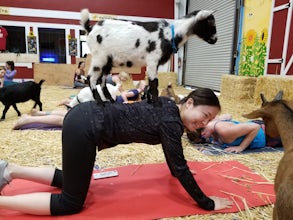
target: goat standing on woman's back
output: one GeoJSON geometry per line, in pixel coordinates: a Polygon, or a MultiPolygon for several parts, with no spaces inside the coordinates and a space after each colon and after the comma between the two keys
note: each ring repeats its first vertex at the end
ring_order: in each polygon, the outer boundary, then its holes
{"type": "Polygon", "coordinates": [[[113,101],[105,85],[106,76],[111,72],[112,67],[120,67],[147,66],[147,72],[149,79],[149,84],[148,101],[153,102],[156,106],[160,106],[158,98],[158,83],[157,72],[158,66],[166,63],[172,54],[177,52],[178,48],[185,44],[189,37],[196,35],[201,39],[213,45],[217,41],[215,20],[212,11],[201,10],[195,11],[180,19],[175,20],[171,24],[165,20],[148,22],[130,21],[125,20],[107,19],[98,21],[93,27],[90,25],[89,14],[89,10],[85,9],[81,11],[81,23],[88,35],[87,39],[87,43],[92,55],[91,65],[89,70],[90,84],[95,99],[99,103],[103,103],[96,90],[96,84],[101,84],[104,93],[108,100],[113,101]]]}
{"type": "Polygon", "coordinates": [[[265,133],[271,137],[275,137],[280,136],[283,144],[284,150],[284,154],[279,164],[276,175],[275,179],[275,183],[276,203],[274,208],[273,217],[274,220],[286,220],[293,219],[293,138],[292,134],[293,128],[293,101],[289,102],[281,99],[284,92],[280,91],[272,102],[268,102],[265,98],[262,93],[261,96],[263,104],[261,108],[243,116],[251,119],[261,117],[265,124],[265,133]]]}

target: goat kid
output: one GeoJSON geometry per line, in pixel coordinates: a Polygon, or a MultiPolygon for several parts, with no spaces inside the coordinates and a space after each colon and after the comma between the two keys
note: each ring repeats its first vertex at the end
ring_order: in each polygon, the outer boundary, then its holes
{"type": "Polygon", "coordinates": [[[275,179],[275,183],[276,203],[273,212],[273,220],[282,220],[293,219],[293,169],[292,165],[293,161],[293,138],[292,134],[293,126],[293,101],[289,102],[282,99],[283,92],[281,90],[277,95],[273,101],[269,102],[266,99],[263,94],[261,94],[262,102],[262,107],[248,114],[244,115],[244,117],[252,119],[262,117],[265,124],[265,133],[271,137],[275,137],[280,136],[283,144],[284,150],[284,154],[282,158],[279,163],[275,179]]]}
{"type": "MultiPolygon", "coordinates": [[[[92,92],[90,88],[91,87],[86,87],[82,89],[81,89],[79,93],[75,96],[67,106],[67,107],[72,108],[78,104],[81,103],[89,101],[94,101],[93,93],[92,92]]],[[[116,84],[116,86],[108,83],[106,85],[108,90],[110,93],[113,100],[116,100],[117,93],[119,92],[120,84],[116,84]]],[[[105,97],[100,85],[97,85],[97,90],[100,96],[103,101],[107,101],[107,98],[105,97]]]]}
{"type": "Polygon", "coordinates": [[[42,104],[40,100],[41,85],[46,80],[40,80],[40,82],[36,83],[32,81],[22,82],[24,83],[19,83],[0,88],[0,100],[3,104],[5,106],[3,112],[1,119],[2,120],[4,120],[6,114],[10,107],[10,106],[14,106],[13,107],[17,113],[18,116],[22,116],[16,105],[18,103],[25,102],[29,100],[31,100],[35,101],[35,103],[33,107],[34,108],[38,105],[41,112],[42,110],[42,104]]]}
{"type": "Polygon", "coordinates": [[[171,24],[165,20],[148,22],[124,20],[108,19],[98,21],[94,26],[90,26],[89,13],[88,9],[81,10],[81,24],[87,32],[87,44],[90,49],[92,57],[91,65],[89,70],[90,80],[90,85],[95,99],[99,103],[103,103],[96,90],[96,84],[101,84],[104,93],[108,100],[113,101],[105,85],[106,76],[111,72],[112,67],[120,67],[147,66],[147,72],[149,79],[149,84],[148,99],[149,103],[153,102],[156,106],[160,106],[158,98],[158,83],[157,72],[158,66],[165,64],[170,58],[172,54],[177,52],[178,48],[184,45],[190,36],[196,36],[210,44],[215,44],[217,40],[215,20],[212,11],[202,10],[193,12],[180,19],[174,20],[171,24]]]}

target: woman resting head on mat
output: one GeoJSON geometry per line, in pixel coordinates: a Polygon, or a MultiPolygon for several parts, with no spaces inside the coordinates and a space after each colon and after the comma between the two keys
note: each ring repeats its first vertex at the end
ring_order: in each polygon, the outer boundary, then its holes
{"type": "Polygon", "coordinates": [[[41,192],[11,196],[0,196],[0,208],[11,209],[35,215],[65,215],[77,213],[82,210],[89,188],[96,156],[96,151],[122,144],[132,143],[161,144],[165,155],[166,161],[172,175],[178,178],[181,184],[200,207],[206,210],[218,210],[232,207],[232,201],[226,198],[205,195],[196,182],[190,170],[184,157],[181,139],[185,128],[191,130],[206,126],[220,111],[220,102],[212,90],[205,88],[200,88],[193,91],[178,104],[166,97],[159,97],[162,107],[156,107],[145,100],[131,104],[109,103],[98,105],[94,101],[82,103],[71,109],[66,115],[63,123],[62,138],[62,170],[52,167],[27,167],[10,164],[2,160],[0,164],[0,189],[14,179],[18,178],[31,180],[63,189],[60,193],[41,192]]]}
{"type": "Polygon", "coordinates": [[[266,146],[266,136],[264,130],[261,125],[252,121],[244,122],[239,122],[232,119],[231,115],[227,114],[220,116],[209,122],[201,132],[201,136],[209,143],[213,143],[221,146],[225,148],[224,151],[232,153],[238,153],[243,151],[246,149],[251,149],[262,148],[266,146]]]}

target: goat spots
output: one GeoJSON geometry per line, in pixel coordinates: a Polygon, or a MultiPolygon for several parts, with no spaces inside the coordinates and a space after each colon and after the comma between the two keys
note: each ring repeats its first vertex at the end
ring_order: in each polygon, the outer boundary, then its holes
{"type": "Polygon", "coordinates": [[[100,67],[96,66],[93,68],[93,71],[98,72],[100,71],[100,67]]]}
{"type": "Polygon", "coordinates": [[[132,67],[133,65],[134,64],[130,61],[127,61],[126,64],[127,67],[132,67]]]}
{"type": "Polygon", "coordinates": [[[137,39],[135,45],[135,46],[137,49],[140,45],[140,39],[137,39]]]}
{"type": "Polygon", "coordinates": [[[149,39],[148,44],[148,48],[147,46],[146,51],[150,53],[151,52],[155,50],[156,48],[156,42],[154,41],[150,41],[149,39]]]}
{"type": "Polygon", "coordinates": [[[133,25],[138,25],[142,27],[149,32],[153,32],[157,31],[159,26],[158,22],[140,22],[136,21],[138,22],[132,22],[133,25]]]}
{"type": "Polygon", "coordinates": [[[97,35],[97,42],[101,44],[101,43],[103,39],[101,35],[97,35]]]}

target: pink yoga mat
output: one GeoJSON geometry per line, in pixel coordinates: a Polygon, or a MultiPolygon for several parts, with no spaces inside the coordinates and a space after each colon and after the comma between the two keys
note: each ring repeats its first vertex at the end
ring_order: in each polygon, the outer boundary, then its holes
{"type": "MultiPolygon", "coordinates": [[[[62,220],[69,219],[83,220],[98,219],[124,219],[128,220],[153,219],[183,216],[201,214],[209,214],[216,213],[216,211],[206,211],[200,208],[186,192],[176,178],[172,177],[166,163],[158,164],[132,165],[120,167],[111,170],[118,170],[120,176],[103,179],[92,180],[89,193],[83,211],[76,215],[55,217],[42,217],[42,219],[58,219],[62,220]]],[[[249,207],[261,206],[275,202],[275,198],[273,184],[268,183],[264,178],[254,173],[247,167],[236,161],[228,161],[224,162],[189,162],[190,169],[196,172],[194,176],[203,191],[208,195],[233,198],[236,202],[231,209],[217,211],[222,213],[235,212],[239,211],[239,207],[243,210],[245,209],[243,199],[249,207]]],[[[13,180],[1,193],[5,195],[14,195],[22,193],[38,192],[43,191],[58,191],[57,189],[44,185],[22,180],[13,180]]],[[[0,209],[0,219],[21,219],[23,220],[40,219],[39,216],[26,215],[19,212],[0,209]]]]}

